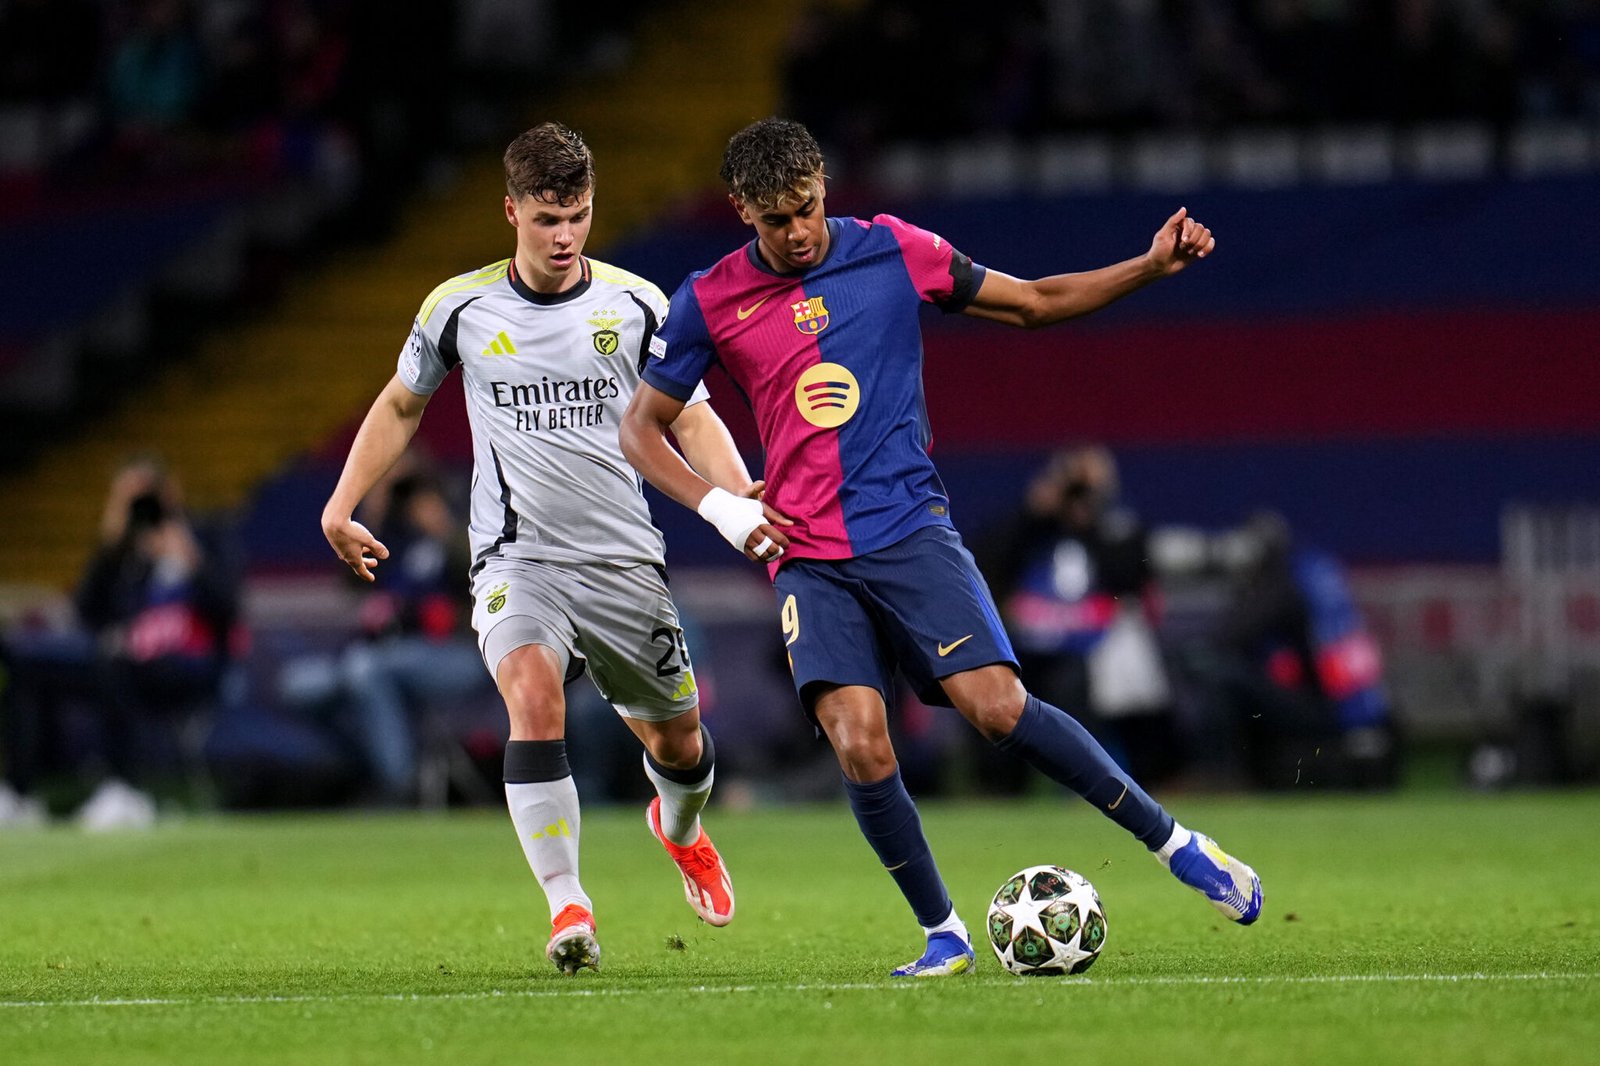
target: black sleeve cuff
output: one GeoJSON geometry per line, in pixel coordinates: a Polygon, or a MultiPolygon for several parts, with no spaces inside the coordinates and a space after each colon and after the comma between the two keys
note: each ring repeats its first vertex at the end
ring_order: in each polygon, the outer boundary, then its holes
{"type": "Polygon", "coordinates": [[[953,283],[951,296],[938,305],[944,313],[954,313],[962,311],[970,305],[975,298],[986,273],[986,268],[973,262],[970,258],[953,248],[949,272],[953,283]]]}

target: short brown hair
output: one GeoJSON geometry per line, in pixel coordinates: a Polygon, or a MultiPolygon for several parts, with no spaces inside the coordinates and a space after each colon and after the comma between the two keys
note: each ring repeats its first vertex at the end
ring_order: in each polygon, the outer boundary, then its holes
{"type": "Polygon", "coordinates": [[[818,184],[823,179],[823,157],[819,145],[806,127],[797,121],[773,117],[748,125],[730,138],[725,150],[720,175],[734,197],[761,210],[775,210],[787,199],[794,197],[804,200],[815,194],[818,184]]]}
{"type": "Polygon", "coordinates": [[[527,196],[548,199],[552,194],[558,203],[568,204],[594,189],[593,157],[580,133],[562,124],[554,121],[542,123],[522,133],[511,142],[504,154],[507,192],[515,201],[527,196]]]}

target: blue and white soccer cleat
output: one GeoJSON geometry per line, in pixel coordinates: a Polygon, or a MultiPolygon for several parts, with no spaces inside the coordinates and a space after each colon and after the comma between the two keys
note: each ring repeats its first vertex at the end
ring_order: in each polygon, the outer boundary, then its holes
{"type": "Polygon", "coordinates": [[[1260,879],[1252,868],[1223,851],[1211,838],[1196,832],[1187,844],[1177,850],[1165,864],[1180,881],[1204,895],[1216,909],[1231,920],[1243,925],[1254,923],[1262,910],[1263,893],[1260,879]]]}
{"type": "Polygon", "coordinates": [[[952,932],[942,932],[929,936],[926,950],[920,958],[893,970],[891,977],[935,977],[956,975],[972,971],[975,964],[975,955],[970,942],[960,934],[952,932]]]}

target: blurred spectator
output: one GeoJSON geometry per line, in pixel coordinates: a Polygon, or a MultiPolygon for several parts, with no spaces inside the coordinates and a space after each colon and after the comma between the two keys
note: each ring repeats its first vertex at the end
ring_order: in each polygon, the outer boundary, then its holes
{"type": "MultiPolygon", "coordinates": [[[[1020,517],[982,542],[977,556],[992,587],[1022,669],[1041,698],[1073,712],[1133,776],[1154,786],[1173,776],[1182,757],[1165,669],[1152,626],[1156,603],[1144,527],[1134,513],[1118,504],[1118,480],[1114,457],[1103,447],[1089,446],[1057,452],[1031,482],[1020,517]]],[[[1023,765],[985,744],[977,747],[979,782],[992,790],[1015,791],[1024,787],[1023,765]]]]}
{"type": "Polygon", "coordinates": [[[178,482],[159,460],[145,457],[127,463],[114,475],[103,511],[98,545],[75,594],[77,626],[69,629],[21,628],[6,635],[3,646],[6,680],[3,702],[5,781],[0,787],[0,820],[41,821],[45,811],[34,791],[41,775],[58,761],[83,762],[82,775],[100,780],[77,816],[84,828],[101,829],[148,826],[157,812],[149,791],[157,760],[158,727],[184,724],[178,720],[216,695],[230,657],[238,606],[236,570],[217,533],[197,526],[185,513],[178,482]],[[93,713],[100,734],[97,759],[79,760],[68,742],[67,707],[81,704],[93,713]]]}
{"type": "Polygon", "coordinates": [[[1293,542],[1283,517],[1266,511],[1253,517],[1239,532],[1221,538],[1215,553],[1232,575],[1232,600],[1215,636],[1217,659],[1199,673],[1213,752],[1239,752],[1247,783],[1261,788],[1392,785],[1397,769],[1396,743],[1383,684],[1381,656],[1352,599],[1343,568],[1326,553],[1293,542]]]}
{"type": "Polygon", "coordinates": [[[468,579],[470,552],[465,529],[435,472],[413,459],[404,459],[368,498],[361,516],[390,549],[382,584],[361,586],[360,635],[336,660],[315,659],[289,664],[282,682],[286,701],[319,710],[355,754],[369,788],[369,799],[380,804],[412,804],[419,798],[419,751],[426,742],[453,743],[461,719],[450,712],[465,701],[494,696],[496,689],[483,663],[470,627],[468,579]]]}
{"type": "Polygon", "coordinates": [[[144,0],[101,5],[74,0],[0,0],[0,101],[26,108],[43,148],[36,158],[39,197],[62,196],[64,187],[181,187],[231,178],[263,183],[282,178],[310,178],[321,192],[347,200],[360,188],[391,208],[442,155],[450,150],[456,3],[397,6],[358,0],[318,3],[307,0],[144,0]],[[87,109],[86,115],[50,112],[46,106],[70,101],[87,109]]]}
{"type": "Polygon", "coordinates": [[[187,156],[184,133],[199,100],[204,72],[200,48],[188,7],[180,0],[143,0],[135,8],[132,24],[116,39],[106,71],[105,91],[117,162],[142,167],[164,168],[187,156]]]}
{"type": "Polygon", "coordinates": [[[206,90],[195,114],[201,127],[218,138],[247,135],[271,120],[279,105],[278,71],[280,64],[276,38],[263,18],[246,5],[222,6],[209,13],[203,37],[207,58],[206,90]]]}
{"type": "Polygon", "coordinates": [[[205,156],[223,168],[243,166],[261,176],[320,177],[337,192],[350,181],[340,170],[346,137],[333,117],[334,102],[343,77],[345,50],[343,41],[326,30],[326,23],[300,4],[255,4],[246,2],[208,9],[203,41],[206,61],[205,92],[194,113],[196,134],[206,142],[205,156]]]}
{"type": "Polygon", "coordinates": [[[1342,0],[1091,0],[1010,4],[976,24],[955,4],[869,0],[861,5],[812,4],[789,42],[785,63],[785,110],[846,155],[880,150],[884,141],[946,141],[977,136],[1156,130],[1182,125],[1209,129],[1265,123],[1302,124],[1483,120],[1502,125],[1518,117],[1592,119],[1600,112],[1600,7],[1592,2],[1532,3],[1515,0],[1406,0],[1392,5],[1342,0]],[[937,57],[943,79],[962,88],[933,105],[921,87],[929,58],[937,57]]]}

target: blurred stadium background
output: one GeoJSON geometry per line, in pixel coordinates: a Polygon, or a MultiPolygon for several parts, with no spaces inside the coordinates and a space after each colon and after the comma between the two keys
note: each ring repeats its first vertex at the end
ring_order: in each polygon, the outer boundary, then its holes
{"type": "MultiPolygon", "coordinates": [[[[996,5],[976,27],[968,5],[864,0],[775,3],[481,0],[402,6],[359,0],[0,0],[0,612],[7,627],[57,622],[92,546],[106,479],[127,454],[154,449],[170,459],[194,509],[227,517],[241,550],[248,642],[231,695],[210,712],[203,758],[317,766],[317,735],[273,705],[280,664],[351,638],[356,593],[322,540],[317,518],[363,410],[389,375],[418,303],[442,279],[507,255],[498,152],[525,125],[556,117],[586,134],[600,170],[592,253],[667,288],[745,239],[715,180],[723,141],[744,122],[778,112],[810,122],[830,156],[830,213],[899,213],[986,264],[1024,277],[1090,267],[1136,254],[1179,203],[1218,233],[1217,258],[1082,323],[1032,335],[930,316],[926,324],[928,406],[957,524],[972,539],[1016,512],[1033,472],[1061,445],[1099,440],[1117,454],[1124,497],[1152,527],[1222,533],[1266,507],[1349,567],[1409,749],[1480,785],[1594,780],[1600,736],[1600,269],[1587,228],[1600,188],[1600,5],[1588,0],[1090,0],[996,5]]],[[[817,759],[792,707],[767,585],[693,515],[657,499],[677,590],[699,625],[714,722],[751,771],[817,759]]],[[[420,444],[464,477],[471,456],[455,380],[423,420],[420,444]]],[[[734,392],[718,379],[713,396],[758,469],[754,430],[734,392]]],[[[1204,611],[1206,588],[1172,588],[1170,602],[1204,611]]]]}

